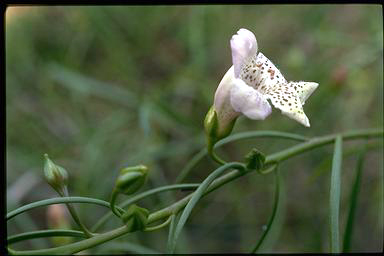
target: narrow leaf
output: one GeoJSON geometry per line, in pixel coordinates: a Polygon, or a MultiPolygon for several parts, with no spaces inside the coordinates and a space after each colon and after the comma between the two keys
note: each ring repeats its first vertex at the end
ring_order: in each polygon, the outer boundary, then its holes
{"type": "Polygon", "coordinates": [[[339,228],[339,216],[340,200],[341,182],[340,175],[341,177],[342,155],[342,137],[337,135],[335,142],[333,158],[332,165],[331,182],[330,187],[330,245],[331,253],[340,253],[339,228]]]}
{"type": "Polygon", "coordinates": [[[349,209],[347,223],[344,235],[343,246],[343,252],[349,252],[350,250],[351,241],[352,237],[357,202],[360,189],[361,179],[364,162],[364,158],[366,151],[366,147],[364,147],[364,148],[360,153],[358,156],[357,164],[356,169],[356,174],[353,186],[350,197],[349,204],[349,209]]]}

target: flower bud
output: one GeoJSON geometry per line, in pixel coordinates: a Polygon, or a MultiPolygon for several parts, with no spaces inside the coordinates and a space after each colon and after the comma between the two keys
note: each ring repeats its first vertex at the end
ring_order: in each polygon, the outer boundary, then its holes
{"type": "Polygon", "coordinates": [[[227,137],[231,132],[235,123],[236,119],[236,117],[235,117],[229,122],[219,122],[216,110],[215,110],[214,106],[212,106],[207,113],[204,122],[204,127],[207,139],[208,150],[212,149],[214,144],[221,139],[227,137]]]}
{"type": "Polygon", "coordinates": [[[147,166],[142,165],[138,165],[140,166],[129,167],[122,169],[116,181],[116,190],[119,192],[127,195],[132,194],[138,190],[145,182],[147,176],[148,170],[147,166]]]}
{"type": "Polygon", "coordinates": [[[62,167],[57,165],[52,161],[49,159],[48,154],[44,154],[45,159],[44,172],[45,177],[47,181],[51,186],[53,188],[60,194],[62,194],[64,190],[64,189],[67,185],[68,179],[68,174],[66,170],[62,167]]]}
{"type": "Polygon", "coordinates": [[[263,168],[265,160],[265,155],[261,152],[255,148],[251,150],[245,157],[247,169],[256,170],[260,170],[263,168]]]}
{"type": "Polygon", "coordinates": [[[129,227],[130,231],[133,232],[139,230],[143,230],[146,226],[148,220],[149,212],[146,208],[142,208],[134,204],[128,208],[127,212],[122,215],[122,219],[125,224],[129,227]]]}

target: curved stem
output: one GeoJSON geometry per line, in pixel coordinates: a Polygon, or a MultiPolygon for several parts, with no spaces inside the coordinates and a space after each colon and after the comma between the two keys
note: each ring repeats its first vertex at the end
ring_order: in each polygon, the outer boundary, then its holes
{"type": "MultiPolygon", "coordinates": [[[[120,204],[120,207],[125,207],[151,195],[159,193],[166,191],[181,189],[191,189],[196,188],[200,185],[196,183],[192,184],[193,183],[189,184],[181,184],[169,185],[160,187],[153,189],[147,191],[132,197],[120,204]]],[[[94,232],[100,228],[113,214],[112,212],[107,212],[104,216],[100,218],[98,222],[91,228],[94,232]]]]}
{"type": "MultiPolygon", "coordinates": [[[[384,133],[382,129],[366,129],[368,130],[363,130],[330,135],[315,138],[303,143],[293,146],[289,148],[273,154],[266,157],[265,164],[275,164],[311,149],[329,144],[333,142],[337,136],[342,136],[344,140],[366,139],[369,138],[382,137],[384,133]]],[[[175,213],[174,209],[180,210],[186,205],[193,194],[193,193],[176,202],[170,206],[157,211],[149,215],[148,222],[149,224],[169,216],[171,214],[175,213]]],[[[254,170],[247,170],[243,171],[237,170],[233,170],[228,173],[221,176],[213,181],[206,191],[205,190],[204,196],[229,182],[246,174],[254,170]]]]}
{"type": "MultiPolygon", "coordinates": [[[[234,141],[252,138],[259,137],[263,138],[276,137],[284,139],[288,139],[298,141],[306,141],[309,139],[303,136],[291,133],[272,131],[252,131],[250,132],[244,132],[232,135],[225,138],[219,141],[215,144],[213,148],[217,148],[234,141]]],[[[208,154],[207,148],[204,148],[198,152],[185,166],[180,172],[180,173],[177,177],[175,182],[178,183],[185,179],[188,174],[199,161],[208,154]]]]}
{"type": "MultiPolygon", "coordinates": [[[[243,163],[233,162],[232,163],[228,163],[218,168],[209,175],[201,184],[196,191],[192,193],[192,197],[188,202],[176,226],[173,238],[170,242],[170,252],[173,253],[175,249],[177,240],[179,235],[180,235],[181,231],[185,224],[193,209],[199,200],[204,194],[204,193],[212,182],[225,171],[230,168],[247,169],[243,163]]],[[[175,209],[178,211],[180,209],[175,209]]],[[[173,212],[176,213],[178,212],[173,212]]]]}
{"type": "MultiPolygon", "coordinates": [[[[308,150],[328,144],[332,143],[337,136],[342,136],[344,140],[348,140],[365,138],[382,137],[383,135],[383,130],[360,130],[362,131],[349,132],[341,134],[332,135],[316,138],[271,155],[266,158],[266,164],[279,162],[308,150]]],[[[72,254],[100,244],[121,236],[131,231],[125,226],[123,226],[108,232],[94,236],[85,240],[68,245],[54,248],[28,251],[16,251],[9,248],[7,249],[15,254],[23,255],[40,254],[72,254]]],[[[174,214],[183,209],[193,195],[193,193],[167,207],[150,214],[148,218],[148,224],[150,224],[174,214]]],[[[236,169],[221,176],[213,181],[206,190],[203,195],[204,196],[231,181],[252,171],[250,170],[241,171],[236,169]]]]}
{"type": "MultiPolygon", "coordinates": [[[[83,197],[58,197],[60,198],[55,198],[47,199],[31,203],[18,208],[10,212],[6,215],[6,219],[7,221],[16,216],[24,212],[38,207],[45,206],[53,204],[74,203],[87,203],[99,205],[103,206],[109,209],[110,209],[110,205],[108,202],[101,200],[93,198],[83,197]]],[[[118,207],[117,208],[121,215],[125,212],[122,208],[118,207]]]]}
{"type": "Polygon", "coordinates": [[[152,227],[147,227],[143,230],[147,232],[151,231],[154,231],[162,228],[168,225],[169,224],[170,224],[172,218],[172,214],[171,216],[169,216],[167,220],[164,222],[156,226],[152,227]]]}
{"type": "Polygon", "coordinates": [[[115,203],[118,195],[118,193],[116,189],[113,189],[110,202],[110,206],[112,211],[116,216],[120,217],[119,214],[119,213],[116,209],[115,203]]]}
{"type": "Polygon", "coordinates": [[[130,232],[130,228],[126,226],[123,226],[108,232],[102,234],[96,235],[90,238],[77,242],[67,245],[65,245],[53,248],[43,249],[38,250],[18,251],[12,250],[14,249],[7,248],[11,253],[17,255],[42,255],[63,254],[67,254],[65,255],[73,254],[98,245],[106,242],[126,234],[130,232]]]}
{"type": "Polygon", "coordinates": [[[73,230],[55,229],[57,230],[42,230],[27,232],[7,237],[7,243],[10,244],[30,239],[40,238],[47,237],[53,237],[57,236],[66,237],[74,237],[87,238],[87,237],[83,232],[75,230],[73,230]]]}
{"type": "Polygon", "coordinates": [[[221,165],[225,165],[227,162],[219,157],[213,150],[209,150],[211,151],[208,151],[208,153],[214,161],[215,161],[221,165]]]}
{"type": "Polygon", "coordinates": [[[274,201],[272,213],[268,221],[267,227],[263,233],[260,239],[254,248],[251,253],[256,253],[260,247],[263,243],[266,237],[270,230],[273,223],[274,222],[278,207],[279,203],[280,192],[280,188],[279,179],[280,181],[279,173],[278,169],[276,169],[275,174],[275,188],[274,201]]]}
{"type": "MultiPolygon", "coordinates": [[[[93,235],[81,221],[76,211],[76,210],[72,204],[68,203],[66,203],[66,205],[72,217],[76,223],[81,229],[87,237],[92,237],[93,235]]],[[[64,198],[69,196],[68,192],[67,187],[64,187],[64,189],[62,197],[64,198]]]]}

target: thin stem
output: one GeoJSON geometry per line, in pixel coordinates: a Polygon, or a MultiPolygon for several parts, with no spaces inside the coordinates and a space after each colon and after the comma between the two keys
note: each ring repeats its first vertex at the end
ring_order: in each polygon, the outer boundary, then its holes
{"type": "MultiPolygon", "coordinates": [[[[197,203],[204,194],[204,193],[212,182],[225,171],[230,168],[235,168],[244,170],[246,169],[244,163],[233,162],[232,163],[228,163],[218,168],[209,175],[200,185],[196,191],[192,193],[192,197],[188,202],[176,226],[173,238],[170,242],[171,242],[170,247],[170,253],[173,253],[175,249],[177,240],[185,224],[193,209],[197,203]]],[[[176,210],[179,211],[179,209],[176,210]]]]}
{"type": "Polygon", "coordinates": [[[221,165],[225,165],[227,162],[219,157],[213,150],[211,151],[209,151],[209,155],[210,155],[212,159],[221,165]]]}
{"type": "Polygon", "coordinates": [[[77,242],[67,245],[65,245],[53,248],[43,249],[38,250],[18,251],[12,250],[14,249],[6,248],[16,255],[42,255],[63,254],[67,254],[65,255],[73,254],[98,245],[114,239],[115,238],[120,237],[130,232],[130,228],[126,226],[123,226],[108,232],[102,234],[96,235],[90,238],[77,242]]]}
{"type": "MultiPolygon", "coordinates": [[[[31,203],[18,208],[10,212],[6,215],[6,219],[7,221],[20,214],[24,212],[38,207],[50,205],[54,204],[73,203],[87,203],[94,204],[106,207],[106,208],[110,209],[110,205],[109,202],[93,198],[83,197],[57,197],[59,198],[55,198],[47,199],[31,203]]],[[[118,207],[117,208],[121,215],[125,212],[122,208],[118,207]]]]}
{"type": "MultiPolygon", "coordinates": [[[[76,223],[81,229],[87,237],[92,237],[94,234],[91,233],[87,228],[81,221],[76,211],[76,210],[72,204],[68,203],[66,203],[66,205],[72,217],[76,223]]],[[[69,197],[68,191],[66,186],[65,185],[62,197],[69,197]]]]}
{"type": "MultiPolygon", "coordinates": [[[[377,130],[364,130],[320,137],[298,145],[268,156],[266,160],[266,164],[279,162],[294,156],[311,149],[332,143],[336,136],[342,136],[344,140],[349,140],[365,138],[382,137],[383,135],[383,130],[375,129],[377,130]]],[[[15,251],[9,248],[7,249],[15,254],[23,255],[40,254],[72,254],[103,243],[126,234],[131,230],[125,226],[113,230],[76,243],[59,247],[47,249],[27,251],[15,251]]],[[[192,192],[191,194],[183,198],[167,207],[150,214],[148,220],[148,225],[176,213],[183,209],[193,194],[192,192]]],[[[234,170],[221,176],[213,181],[203,195],[204,196],[231,181],[252,171],[252,170],[241,171],[239,170],[234,170]]],[[[7,213],[7,220],[9,217],[7,213]]]]}
{"type": "MultiPolygon", "coordinates": [[[[290,133],[274,131],[252,131],[248,132],[244,132],[232,135],[225,138],[219,141],[214,145],[214,149],[218,148],[224,145],[234,141],[241,140],[258,137],[263,138],[275,137],[284,139],[288,139],[298,141],[307,141],[309,138],[299,135],[290,133]]],[[[206,148],[204,148],[198,152],[185,166],[180,172],[176,179],[175,183],[178,183],[185,179],[189,173],[197,164],[201,159],[206,156],[208,152],[206,148]]]]}
{"type": "Polygon", "coordinates": [[[116,209],[115,203],[118,195],[118,191],[115,189],[113,189],[110,202],[110,206],[112,211],[116,216],[120,217],[118,211],[116,209]]]}
{"type": "Polygon", "coordinates": [[[58,237],[56,236],[65,237],[74,237],[87,238],[83,232],[75,230],[74,230],[55,229],[57,230],[42,230],[27,232],[7,237],[7,243],[10,244],[30,239],[40,238],[47,237],[58,237]]]}
{"type": "MultiPolygon", "coordinates": [[[[383,129],[368,129],[366,130],[362,130],[337,134],[329,135],[315,138],[303,143],[293,146],[289,148],[273,154],[266,157],[265,164],[275,164],[282,161],[299,154],[314,148],[330,144],[334,141],[337,136],[342,136],[343,140],[367,139],[368,138],[383,137],[383,129]]],[[[149,215],[148,222],[149,224],[159,220],[167,217],[171,214],[178,212],[174,210],[180,210],[186,205],[193,194],[192,193],[171,205],[149,215]]],[[[247,170],[243,171],[237,170],[233,170],[228,173],[221,176],[211,183],[211,184],[205,192],[204,196],[229,182],[250,172],[254,170],[247,170]]]]}
{"type": "MultiPolygon", "coordinates": [[[[120,204],[121,207],[125,207],[151,195],[167,191],[181,189],[191,189],[196,188],[200,185],[196,183],[192,184],[193,183],[189,184],[180,184],[170,185],[164,186],[149,190],[132,197],[120,204]]],[[[94,232],[100,228],[113,214],[110,210],[102,217],[99,220],[92,228],[94,232]]]]}
{"type": "Polygon", "coordinates": [[[152,227],[147,227],[143,230],[147,232],[151,231],[154,231],[162,228],[165,227],[171,223],[172,215],[166,220],[166,221],[156,226],[152,227]]]}
{"type": "Polygon", "coordinates": [[[270,230],[273,223],[274,222],[278,207],[279,203],[280,191],[280,184],[279,179],[280,181],[279,173],[278,169],[276,169],[275,174],[275,188],[274,203],[272,213],[269,220],[268,221],[267,228],[266,228],[257,244],[252,251],[252,253],[256,253],[259,249],[260,247],[263,243],[266,237],[270,230]]]}

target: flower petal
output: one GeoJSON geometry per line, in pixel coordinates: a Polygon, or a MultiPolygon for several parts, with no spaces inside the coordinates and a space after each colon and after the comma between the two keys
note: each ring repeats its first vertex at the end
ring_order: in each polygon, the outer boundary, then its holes
{"type": "Polygon", "coordinates": [[[313,82],[303,82],[305,81],[296,82],[290,81],[288,84],[289,87],[293,87],[297,93],[302,105],[304,105],[309,96],[311,95],[318,86],[320,84],[313,82]]]}
{"type": "Polygon", "coordinates": [[[310,127],[309,121],[303,110],[300,100],[299,96],[292,86],[291,88],[286,84],[277,84],[273,90],[269,90],[266,95],[271,101],[275,108],[279,108],[282,112],[282,114],[286,115],[291,118],[297,121],[307,127],[310,127]]]}
{"type": "Polygon", "coordinates": [[[252,32],[246,29],[242,28],[236,33],[238,34],[233,35],[230,41],[231,48],[232,54],[232,60],[234,67],[235,77],[238,78],[240,74],[243,64],[248,62],[250,58],[257,54],[258,47],[257,43],[256,38],[252,32]]]}
{"type": "Polygon", "coordinates": [[[246,84],[245,82],[240,79],[236,79],[234,84],[231,90],[230,100],[232,106],[235,111],[243,113],[246,116],[251,119],[258,120],[262,120],[266,118],[270,114],[272,110],[270,105],[266,99],[262,94],[246,84]]]}

